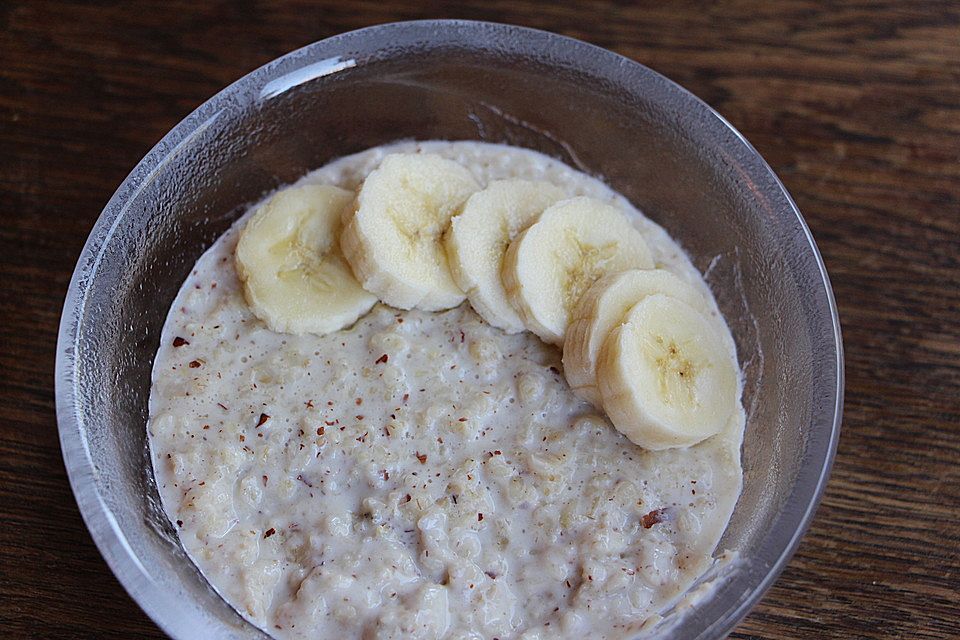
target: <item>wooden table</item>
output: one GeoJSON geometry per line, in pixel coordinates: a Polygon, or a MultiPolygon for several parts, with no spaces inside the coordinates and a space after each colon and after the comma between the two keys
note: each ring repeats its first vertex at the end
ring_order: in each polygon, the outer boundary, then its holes
{"type": "Polygon", "coordinates": [[[112,6],[8,0],[0,5],[0,405],[0,629],[3,638],[163,637],[109,573],[82,523],[61,462],[54,411],[53,372],[57,326],[66,287],[85,238],[105,202],[133,166],[164,133],[216,90],[282,53],[337,33],[380,22],[427,17],[457,17],[519,23],[564,33],[613,49],[668,75],[712,104],[748,137],[782,177],[812,227],[831,275],[843,323],[847,371],[846,416],[833,476],[812,528],[784,575],[733,635],[738,638],[935,638],[960,637],[960,229],[960,7],[954,2],[682,3],[475,1],[472,8],[438,5],[426,10],[422,0],[298,2],[147,3],[112,6]]]}

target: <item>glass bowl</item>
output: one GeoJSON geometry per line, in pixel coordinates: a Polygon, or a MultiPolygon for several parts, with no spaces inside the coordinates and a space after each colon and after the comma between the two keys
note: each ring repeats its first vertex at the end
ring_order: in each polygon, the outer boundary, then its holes
{"type": "Polygon", "coordinates": [[[722,638],[752,607],[786,564],[811,519],[828,476],[838,437],[842,402],[842,348],[837,314],[825,268],[806,224],[776,175],[744,138],[706,104],[666,78],[626,58],[570,38],[515,26],[465,21],[425,21],[388,24],[339,35],[285,55],[242,78],[205,103],[167,134],[133,170],[106,206],[87,240],[69,287],[61,320],[56,367],[57,412],[63,455],[80,511],[105,560],[132,597],[162,629],[175,638],[257,638],[265,635],[244,620],[215,593],[185,555],[160,505],[147,450],[145,426],[153,358],[168,308],[197,257],[239,216],[246,204],[334,158],[399,139],[479,139],[533,148],[606,180],[679,241],[708,280],[735,336],[745,376],[744,402],[749,414],[743,450],[744,489],[720,547],[737,551],[737,560],[712,571],[713,587],[688,600],[683,615],[671,616],[652,633],[687,638],[722,638]]]}

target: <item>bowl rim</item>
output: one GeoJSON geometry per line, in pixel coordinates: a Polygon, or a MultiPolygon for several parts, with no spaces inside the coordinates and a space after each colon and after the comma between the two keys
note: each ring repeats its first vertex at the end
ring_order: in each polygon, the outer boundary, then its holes
{"type": "Polygon", "coordinates": [[[105,206],[85,242],[66,293],[58,335],[55,371],[56,412],[62,453],[70,484],[84,521],[96,545],[115,576],[139,607],[167,634],[175,639],[193,637],[199,621],[184,614],[175,597],[154,581],[133,550],[98,488],[96,471],[85,437],[85,426],[78,410],[76,389],[79,334],[88,293],[106,247],[123,220],[130,202],[174,152],[240,96],[312,63],[329,59],[328,51],[361,38],[383,37],[387,43],[391,32],[402,28],[420,31],[426,40],[438,30],[479,30],[508,39],[538,40],[563,46],[570,59],[589,53],[606,64],[623,66],[662,82],[687,108],[698,109],[737,138],[760,171],[766,172],[790,209],[779,213],[794,216],[813,256],[829,309],[836,374],[832,389],[833,405],[829,435],[809,459],[816,464],[802,465],[782,509],[764,535],[760,547],[779,546],[760,580],[750,579],[742,596],[728,607],[721,616],[699,628],[695,638],[724,637],[753,608],[783,571],[810,525],[827,484],[839,440],[844,391],[844,358],[839,314],[825,265],[808,225],[779,177],[743,135],[717,111],[682,86],[640,63],[612,51],[577,39],[530,27],[484,21],[439,19],[390,22],[341,33],[286,53],[239,78],[200,105],[163,136],[126,177],[105,206]],[[784,543],[771,534],[779,528],[794,530],[784,543]],[[797,487],[809,488],[798,497],[797,487]]]}

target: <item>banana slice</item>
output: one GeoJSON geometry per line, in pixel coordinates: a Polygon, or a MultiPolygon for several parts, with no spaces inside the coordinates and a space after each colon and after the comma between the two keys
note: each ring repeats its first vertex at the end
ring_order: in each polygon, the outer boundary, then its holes
{"type": "Polygon", "coordinates": [[[586,197],[578,197],[559,202],[546,209],[537,221],[516,238],[505,254],[501,275],[508,298],[521,317],[525,326],[547,343],[562,344],[572,310],[583,293],[601,276],[630,269],[645,269],[654,267],[650,251],[640,232],[630,223],[621,211],[601,201],[586,197]]]}
{"type": "Polygon", "coordinates": [[[455,162],[432,154],[390,154],[365,180],[357,196],[356,211],[345,227],[340,242],[344,255],[362,286],[388,304],[403,309],[417,308],[432,311],[455,307],[465,299],[465,295],[453,280],[442,243],[442,235],[452,217],[479,186],[469,171],[455,162]]]}
{"type": "Polygon", "coordinates": [[[484,190],[474,193],[467,201],[461,214],[454,217],[445,238],[445,246],[451,271],[455,282],[465,292],[472,306],[486,322],[509,333],[517,333],[525,329],[523,322],[508,300],[500,276],[503,258],[508,246],[545,208],[566,197],[562,189],[550,183],[516,179],[493,181],[484,190]]]}
{"type": "Polygon", "coordinates": [[[241,232],[235,252],[235,263],[248,303],[254,314],[275,331],[297,334],[308,333],[323,334],[338,330],[353,323],[376,303],[376,297],[363,289],[353,276],[337,245],[341,210],[353,201],[353,193],[328,185],[303,185],[282,190],[267,201],[252,215],[241,232]]]}
{"type": "Polygon", "coordinates": [[[596,369],[598,355],[604,340],[613,328],[620,323],[634,305],[648,295],[665,294],[677,298],[706,316],[710,315],[710,308],[706,300],[698,291],[675,275],[663,269],[631,270],[605,276],[597,281],[587,290],[573,310],[563,345],[563,361],[565,377],[575,394],[588,401],[596,407],[601,408],[596,369]]]}
{"type": "Polygon", "coordinates": [[[657,294],[645,297],[628,312],[622,325],[614,328],[603,344],[598,361],[597,376],[603,407],[616,428],[635,444],[650,450],[690,446],[720,432],[734,410],[737,401],[738,375],[735,360],[711,322],[691,306],[669,295],[657,294]]]}

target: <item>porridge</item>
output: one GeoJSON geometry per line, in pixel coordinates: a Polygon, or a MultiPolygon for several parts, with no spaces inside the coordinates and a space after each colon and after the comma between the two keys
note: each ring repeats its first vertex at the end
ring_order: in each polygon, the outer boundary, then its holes
{"type": "MultiPolygon", "coordinates": [[[[242,615],[277,638],[480,638],[627,637],[683,594],[708,567],[741,489],[740,454],[744,417],[738,401],[714,434],[692,445],[641,448],[612,426],[605,412],[573,392],[563,373],[567,352],[547,317],[536,332],[510,332],[483,320],[456,288],[430,311],[421,292],[405,289],[400,295],[421,296],[408,311],[384,304],[357,287],[352,305],[371,309],[343,330],[275,331],[258,316],[249,273],[239,278],[234,258],[248,213],[200,258],[170,309],[154,366],[148,429],[155,472],[163,503],[186,551],[214,587],[242,615]]],[[[733,342],[701,277],[669,236],[599,181],[532,151],[475,142],[410,142],[375,149],[340,159],[304,177],[297,185],[332,185],[355,191],[389,153],[427,153],[459,162],[479,188],[507,177],[550,182],[560,197],[586,196],[624,213],[649,248],[649,266],[668,271],[703,298],[704,311],[734,363],[733,342]]],[[[504,325],[527,320],[530,312],[504,310],[504,325]]],[[[606,346],[594,361],[615,357],[606,346]]]]}

